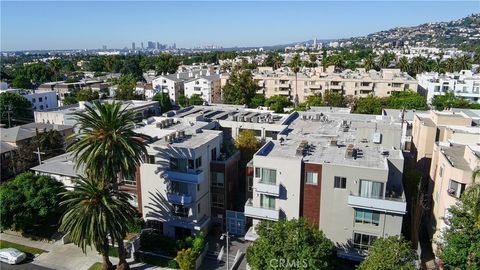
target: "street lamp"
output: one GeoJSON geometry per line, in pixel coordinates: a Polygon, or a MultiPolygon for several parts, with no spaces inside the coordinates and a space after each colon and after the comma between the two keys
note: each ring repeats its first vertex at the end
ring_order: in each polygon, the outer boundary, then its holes
{"type": "Polygon", "coordinates": [[[220,238],[220,240],[224,240],[226,237],[226,258],[227,256],[226,262],[227,270],[229,270],[229,235],[228,230],[225,234],[224,232],[220,238]]]}

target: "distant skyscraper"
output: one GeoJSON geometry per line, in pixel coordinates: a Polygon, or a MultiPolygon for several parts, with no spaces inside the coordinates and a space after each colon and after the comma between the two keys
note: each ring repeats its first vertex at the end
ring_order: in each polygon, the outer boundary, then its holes
{"type": "Polygon", "coordinates": [[[161,50],[161,44],[158,42],[156,42],[156,48],[157,50],[161,50]]]}
{"type": "Polygon", "coordinates": [[[105,45],[103,45],[102,48],[102,50],[107,50],[107,46],[105,45]]]}
{"type": "Polygon", "coordinates": [[[313,45],[314,48],[317,48],[317,38],[314,38],[313,45]]]}
{"type": "Polygon", "coordinates": [[[143,50],[144,49],[144,45],[142,41],[141,43],[141,49],[143,50]]]}
{"type": "Polygon", "coordinates": [[[135,42],[132,42],[132,48],[131,46],[132,50],[135,50],[135,42]]]}
{"type": "Polygon", "coordinates": [[[175,49],[176,49],[176,43],[173,43],[173,44],[172,48],[175,49]]]}
{"type": "Polygon", "coordinates": [[[147,45],[147,49],[151,50],[155,49],[156,44],[154,43],[156,42],[148,41],[147,45]]]}

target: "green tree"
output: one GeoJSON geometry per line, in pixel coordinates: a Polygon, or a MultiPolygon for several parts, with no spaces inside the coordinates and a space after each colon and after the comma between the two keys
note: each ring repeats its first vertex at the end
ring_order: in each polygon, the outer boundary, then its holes
{"type": "Polygon", "coordinates": [[[382,110],[382,109],[386,107],[386,102],[389,101],[385,99],[380,97],[369,95],[369,96],[362,98],[360,98],[357,102],[355,111],[356,113],[367,114],[381,114],[382,110]]]}
{"type": "Polygon", "coordinates": [[[270,52],[262,65],[272,67],[274,70],[279,68],[282,66],[284,59],[278,52],[270,52]]]}
{"type": "Polygon", "coordinates": [[[358,267],[359,270],[388,270],[392,269],[405,270],[416,270],[416,262],[417,258],[415,250],[412,249],[410,243],[401,237],[393,236],[384,238],[380,238],[374,241],[373,245],[369,249],[368,256],[358,267]]]}
{"type": "Polygon", "coordinates": [[[47,158],[56,156],[64,153],[65,145],[64,138],[58,130],[52,129],[48,131],[39,132],[33,141],[33,145],[38,147],[41,151],[45,153],[43,158],[47,158]]]}
{"type": "Polygon", "coordinates": [[[480,187],[477,183],[466,189],[460,199],[460,203],[451,207],[449,210],[450,216],[446,222],[449,225],[442,235],[442,242],[440,243],[440,257],[444,264],[446,269],[461,269],[472,270],[477,269],[480,265],[480,222],[479,218],[480,208],[480,187]]]}
{"type": "Polygon", "coordinates": [[[8,92],[4,93],[0,93],[0,107],[1,123],[6,125],[7,127],[11,127],[20,124],[28,123],[33,121],[33,115],[32,104],[24,97],[15,93],[8,92]],[[10,122],[8,116],[8,112],[10,112],[10,122]]]}
{"type": "Polygon", "coordinates": [[[131,74],[127,74],[129,75],[123,75],[119,78],[118,82],[118,86],[115,95],[115,99],[122,100],[129,100],[137,98],[137,96],[135,92],[136,82],[135,77],[131,74]]]}
{"type": "Polygon", "coordinates": [[[176,59],[171,54],[161,53],[157,58],[155,64],[155,68],[157,73],[160,74],[172,74],[176,72],[178,68],[179,65],[176,59]]]}
{"type": "MultiPolygon", "coordinates": [[[[136,214],[135,208],[129,203],[130,195],[112,188],[111,183],[93,179],[80,177],[77,181],[73,191],[63,192],[64,200],[62,203],[67,209],[63,215],[61,221],[60,230],[64,232],[68,232],[71,241],[83,249],[85,253],[87,246],[93,246],[102,254],[103,262],[102,269],[107,270],[111,269],[112,265],[109,259],[109,242],[108,237],[118,241],[122,241],[129,230],[129,224],[132,224],[132,219],[136,214]]],[[[117,269],[128,269],[128,263],[125,268],[120,262],[117,269]]],[[[119,256],[120,261],[124,260],[124,251],[119,256]]]]}
{"type": "Polygon", "coordinates": [[[181,270],[191,270],[195,269],[195,265],[196,257],[193,253],[191,248],[187,248],[189,249],[183,249],[177,252],[176,260],[181,270]]]}
{"type": "Polygon", "coordinates": [[[187,107],[188,105],[188,98],[184,95],[180,95],[177,99],[177,103],[181,106],[183,107],[187,107]]]}
{"type": "Polygon", "coordinates": [[[397,64],[397,68],[398,68],[403,72],[409,72],[410,67],[408,59],[404,56],[400,58],[397,64]]]}
{"type": "Polygon", "coordinates": [[[309,96],[308,95],[306,102],[308,106],[322,106],[323,104],[323,100],[321,94],[317,94],[309,96]]]}
{"type": "Polygon", "coordinates": [[[280,260],[291,263],[295,262],[299,269],[333,269],[336,251],[334,243],[326,237],[322,231],[320,231],[304,219],[294,220],[281,220],[277,222],[262,221],[255,228],[259,237],[254,243],[247,248],[246,257],[248,263],[254,270],[267,269],[277,269],[280,260]]]}
{"type": "Polygon", "coordinates": [[[363,62],[363,67],[368,71],[375,68],[375,64],[374,55],[372,54],[368,54],[365,58],[363,62]]]}
{"type": "Polygon", "coordinates": [[[198,105],[203,105],[204,103],[204,101],[200,95],[196,94],[192,95],[189,99],[188,97],[188,102],[189,106],[198,105]]]}
{"type": "Polygon", "coordinates": [[[272,111],[273,109],[275,113],[284,113],[284,108],[285,108],[292,104],[291,103],[286,96],[276,95],[273,96],[265,100],[265,106],[269,107],[272,111]]]}
{"type": "MultiPolygon", "coordinates": [[[[56,229],[62,210],[60,206],[61,197],[60,193],[66,191],[62,183],[50,177],[35,175],[29,171],[18,175],[12,180],[0,185],[0,217],[1,215],[0,224],[1,230],[11,229],[32,234],[37,234],[41,231],[53,233],[56,229]]],[[[49,237],[52,235],[42,235],[41,236],[49,237]]]]}
{"type": "Polygon", "coordinates": [[[419,74],[425,71],[428,71],[427,59],[423,57],[419,56],[412,58],[411,68],[411,72],[412,72],[415,74],[419,74]]]}
{"type": "Polygon", "coordinates": [[[450,108],[470,108],[475,109],[477,105],[471,103],[467,100],[462,97],[458,96],[457,96],[452,92],[448,92],[443,95],[435,95],[432,100],[432,107],[433,105],[436,110],[442,110],[450,108]]]}
{"type": "Polygon", "coordinates": [[[95,56],[97,57],[93,57],[89,60],[88,65],[87,67],[89,71],[100,72],[106,71],[104,60],[104,58],[100,56],[95,56]]]}
{"type": "MultiPolygon", "coordinates": [[[[76,160],[76,167],[83,165],[87,176],[106,182],[112,183],[114,189],[117,189],[118,175],[133,175],[142,159],[142,156],[147,154],[146,150],[145,141],[148,136],[134,132],[136,112],[127,108],[121,109],[121,103],[114,102],[110,103],[102,103],[94,101],[94,105],[97,109],[86,107],[86,112],[79,112],[75,113],[79,126],[79,131],[73,137],[73,141],[68,148],[68,151],[73,153],[76,160]]],[[[119,256],[119,262],[118,267],[121,269],[128,269],[123,242],[126,233],[123,232],[116,240],[118,244],[119,256]]],[[[133,222],[134,217],[132,214],[130,222],[133,222]]]]}
{"type": "Polygon", "coordinates": [[[23,89],[32,89],[33,87],[31,80],[31,79],[24,74],[19,74],[15,76],[12,82],[12,86],[16,88],[23,89]]]}
{"type": "Polygon", "coordinates": [[[289,64],[289,66],[292,72],[294,72],[295,76],[295,88],[294,107],[296,108],[298,105],[299,101],[298,94],[297,89],[298,91],[298,72],[300,71],[301,63],[300,56],[297,52],[291,60],[289,64]]]}
{"type": "Polygon", "coordinates": [[[172,109],[172,105],[169,98],[168,93],[158,93],[154,95],[152,99],[154,101],[158,101],[162,112],[166,112],[171,110],[172,109]]]}
{"type": "Polygon", "coordinates": [[[143,80],[143,76],[142,69],[140,66],[140,59],[136,56],[130,56],[126,58],[120,71],[121,71],[122,75],[132,76],[136,82],[137,81],[143,80]]]}
{"type": "Polygon", "coordinates": [[[242,163],[246,164],[249,160],[250,161],[254,154],[259,149],[261,145],[260,141],[256,138],[256,133],[252,130],[242,130],[238,135],[235,141],[235,147],[240,151],[241,155],[241,163],[242,163]]]}
{"type": "Polygon", "coordinates": [[[426,99],[422,96],[416,92],[410,91],[394,91],[388,99],[387,107],[393,109],[406,109],[411,110],[409,109],[422,110],[428,110],[428,107],[426,103],[426,99]]]}
{"type": "Polygon", "coordinates": [[[254,108],[256,108],[260,106],[264,106],[266,100],[264,95],[262,94],[256,94],[252,99],[249,105],[249,107],[254,108]]]}
{"type": "Polygon", "coordinates": [[[224,101],[227,104],[235,104],[240,105],[249,104],[251,100],[255,95],[258,88],[258,86],[254,80],[252,73],[248,70],[237,70],[233,71],[231,75],[223,89],[224,101]]]}
{"type": "Polygon", "coordinates": [[[72,105],[78,103],[77,95],[74,93],[65,93],[63,103],[63,105],[72,105]]]}
{"type": "Polygon", "coordinates": [[[380,56],[379,64],[381,68],[387,68],[390,63],[390,62],[394,60],[394,54],[386,52],[380,56]]]}
{"type": "Polygon", "coordinates": [[[82,89],[77,92],[76,95],[76,99],[79,101],[90,101],[94,100],[99,99],[99,93],[96,91],[94,91],[90,88],[85,88],[87,89],[82,89]]]}
{"type": "Polygon", "coordinates": [[[345,99],[342,93],[340,93],[332,91],[326,91],[323,98],[323,105],[327,106],[336,107],[344,107],[345,105],[345,99]]]}
{"type": "Polygon", "coordinates": [[[456,69],[456,62],[454,58],[448,58],[445,62],[445,70],[450,73],[455,71],[456,69]]]}
{"type": "Polygon", "coordinates": [[[455,63],[457,71],[464,70],[469,70],[471,67],[471,60],[469,56],[465,55],[464,55],[455,59],[455,63]]]}

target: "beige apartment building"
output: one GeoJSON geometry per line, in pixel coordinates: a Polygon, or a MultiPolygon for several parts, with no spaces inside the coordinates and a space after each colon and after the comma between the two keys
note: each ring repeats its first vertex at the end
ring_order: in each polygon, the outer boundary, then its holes
{"type": "Polygon", "coordinates": [[[450,226],[446,222],[449,216],[448,209],[457,203],[461,195],[473,182],[472,175],[474,170],[480,169],[480,147],[478,144],[480,141],[480,133],[476,144],[467,144],[467,145],[451,143],[435,143],[430,172],[430,178],[434,181],[433,200],[433,214],[436,226],[432,241],[434,252],[437,252],[437,246],[443,242],[442,236],[444,231],[450,226]]]}
{"type": "Polygon", "coordinates": [[[304,69],[297,74],[297,81],[295,78],[295,74],[287,68],[274,70],[267,67],[260,67],[254,73],[254,79],[257,81],[262,93],[264,93],[267,98],[276,95],[281,95],[293,100],[297,92],[300,102],[306,101],[307,97],[316,94],[323,94],[327,91],[339,92],[349,96],[355,96],[364,97],[370,95],[383,97],[391,95],[394,91],[417,90],[418,85],[416,80],[408,74],[397,69],[383,69],[379,71],[372,70],[368,71],[362,68],[354,70],[346,70],[340,73],[336,73],[329,69],[325,71],[321,68],[304,69]]]}

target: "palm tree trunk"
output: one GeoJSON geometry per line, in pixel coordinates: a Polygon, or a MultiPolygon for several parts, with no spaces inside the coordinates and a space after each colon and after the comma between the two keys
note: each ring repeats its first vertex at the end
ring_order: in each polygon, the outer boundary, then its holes
{"type": "Polygon", "coordinates": [[[108,241],[106,241],[106,243],[102,245],[102,270],[109,270],[113,268],[113,264],[110,262],[109,257],[109,248],[108,241]]]}
{"type": "Polygon", "coordinates": [[[295,93],[294,104],[294,108],[297,108],[298,106],[298,102],[299,102],[298,98],[298,94],[297,90],[298,86],[298,82],[297,78],[298,80],[297,72],[295,72],[295,93]]]}
{"type": "Polygon", "coordinates": [[[123,241],[123,239],[122,239],[118,241],[118,248],[119,262],[117,266],[117,270],[128,270],[130,269],[128,264],[126,260],[126,254],[125,247],[123,241]]]}

